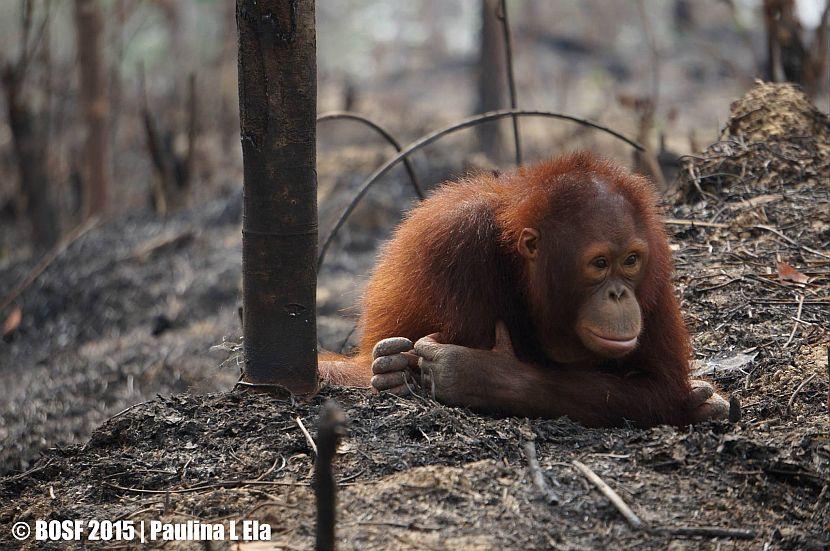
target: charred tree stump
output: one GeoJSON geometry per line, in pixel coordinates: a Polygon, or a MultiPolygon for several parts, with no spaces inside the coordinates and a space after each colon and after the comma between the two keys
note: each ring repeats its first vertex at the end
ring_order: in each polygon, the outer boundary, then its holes
{"type": "Polygon", "coordinates": [[[320,551],[332,551],[335,547],[336,501],[336,482],[333,475],[332,468],[333,459],[340,439],[345,433],[345,417],[343,411],[332,401],[328,401],[324,406],[318,423],[317,452],[314,469],[314,486],[316,497],[317,520],[316,525],[316,541],[315,550],[320,551]]]}
{"type": "Polygon", "coordinates": [[[241,134],[244,168],[243,239],[243,323],[245,358],[244,375],[247,383],[282,386],[296,394],[314,393],[317,389],[316,300],[317,207],[316,200],[316,48],[314,0],[237,0],[237,24],[239,35],[239,93],[241,134]]]}

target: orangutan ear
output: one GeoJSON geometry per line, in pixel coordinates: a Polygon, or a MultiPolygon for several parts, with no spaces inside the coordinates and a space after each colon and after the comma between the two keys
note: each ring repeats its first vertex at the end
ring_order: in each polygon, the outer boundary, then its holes
{"type": "Polygon", "coordinates": [[[519,254],[529,260],[535,260],[538,253],[538,242],[540,238],[540,233],[538,230],[531,228],[524,228],[520,235],[517,246],[519,254]]]}

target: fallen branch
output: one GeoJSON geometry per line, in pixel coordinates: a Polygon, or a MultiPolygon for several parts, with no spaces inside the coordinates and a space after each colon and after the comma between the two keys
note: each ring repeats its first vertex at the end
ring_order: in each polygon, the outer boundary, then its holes
{"type": "Polygon", "coordinates": [[[187,230],[177,234],[164,234],[156,238],[144,242],[133,250],[132,257],[142,263],[145,263],[161,253],[165,253],[172,250],[178,250],[190,244],[196,236],[192,230],[187,230]]]}
{"type": "Polygon", "coordinates": [[[787,406],[787,411],[790,411],[793,403],[796,396],[803,388],[805,386],[815,378],[817,374],[814,373],[810,376],[801,382],[795,390],[788,401],[787,406]]]}
{"type": "Polygon", "coordinates": [[[764,225],[756,225],[752,228],[761,229],[773,233],[788,243],[803,250],[824,258],[830,259],[830,255],[800,244],[792,239],[788,237],[779,230],[770,226],[764,225]]]}
{"type": "Polygon", "coordinates": [[[125,414],[130,411],[139,407],[147,404],[156,400],[156,398],[151,398],[151,399],[131,405],[112,416],[104,422],[107,423],[125,414]]]}
{"type": "MultiPolygon", "coordinates": [[[[792,341],[794,337],[798,327],[798,322],[795,322],[789,337],[783,347],[784,348],[788,347],[792,341]]],[[[797,309],[796,318],[801,318],[805,295],[800,295],[797,309]]]]}
{"type": "Polygon", "coordinates": [[[613,489],[609,486],[595,473],[587,466],[579,461],[573,459],[572,463],[579,471],[605,495],[623,516],[630,525],[632,529],[638,530],[643,527],[643,522],[613,489]]]}
{"type": "Polygon", "coordinates": [[[528,465],[532,481],[543,497],[548,504],[552,504],[559,503],[561,500],[551,489],[545,480],[544,476],[537,459],[535,446],[532,441],[527,441],[523,447],[528,461],[528,465]]]}
{"type": "Polygon", "coordinates": [[[668,225],[676,225],[696,227],[728,228],[730,227],[729,224],[694,220],[679,219],[673,218],[664,218],[664,223],[668,225]]]}
{"type": "Polygon", "coordinates": [[[55,260],[73,243],[82,236],[97,225],[100,219],[94,216],[77,226],[72,230],[49,252],[40,261],[29,273],[0,303],[0,313],[21,295],[46,269],[55,260]]]}
{"type": "Polygon", "coordinates": [[[9,477],[5,479],[6,482],[11,481],[23,479],[50,466],[54,460],[51,458],[46,461],[45,464],[31,468],[28,470],[9,477]]]}
{"type": "MultiPolygon", "coordinates": [[[[751,299],[748,301],[752,304],[771,305],[794,305],[799,303],[801,301],[787,300],[765,299],[751,299]]],[[[803,305],[830,305],[830,300],[803,300],[803,305]]]]}
{"type": "Polygon", "coordinates": [[[253,480],[242,480],[236,481],[225,480],[212,483],[208,483],[187,488],[158,490],[126,487],[107,482],[103,483],[114,489],[135,493],[150,494],[169,494],[188,493],[225,488],[236,488],[246,486],[258,485],[267,486],[308,486],[308,483],[302,482],[275,481],[253,480]]]}
{"type": "Polygon", "coordinates": [[[699,527],[665,527],[655,530],[655,532],[679,536],[700,536],[708,538],[754,539],[758,536],[755,531],[743,529],[736,529],[716,527],[708,527],[703,526],[699,527]]]}
{"type": "Polygon", "coordinates": [[[300,417],[298,415],[295,420],[306,439],[307,442],[314,453],[316,457],[318,453],[317,447],[314,440],[308,430],[307,430],[300,417]]]}

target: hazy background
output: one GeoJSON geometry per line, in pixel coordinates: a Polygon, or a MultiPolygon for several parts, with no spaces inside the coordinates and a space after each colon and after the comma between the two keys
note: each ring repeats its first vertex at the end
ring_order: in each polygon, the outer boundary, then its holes
{"type": "MultiPolygon", "coordinates": [[[[652,94],[655,74],[659,84],[652,146],[663,133],[668,148],[684,154],[715,139],[718,126],[728,112],[728,104],[764,72],[765,37],[760,0],[698,0],[686,3],[662,0],[626,1],[609,0],[512,0],[508,2],[513,32],[519,107],[557,110],[597,120],[635,137],[639,120],[630,102],[652,94]],[[679,6],[689,10],[681,21],[679,6]]],[[[104,64],[110,110],[110,208],[113,215],[149,208],[153,174],[141,112],[140,76],[145,73],[148,107],[161,133],[168,133],[174,150],[185,147],[189,75],[195,75],[199,114],[192,189],[185,201],[191,204],[240,188],[241,158],[238,136],[234,2],[227,0],[102,0],[104,64]]],[[[476,112],[481,22],[481,0],[322,0],[317,3],[319,91],[319,112],[345,107],[372,116],[406,143],[429,129],[476,112]]],[[[78,101],[77,52],[73,2],[66,0],[34,0],[29,43],[34,52],[22,85],[26,101],[45,139],[51,198],[62,231],[76,225],[81,213],[76,192],[84,133],[78,101]]],[[[30,255],[27,221],[17,191],[19,184],[7,117],[0,115],[0,263],[30,255]]],[[[524,119],[523,130],[530,159],[561,149],[587,146],[626,156],[612,141],[596,143],[597,136],[564,123],[524,119]]],[[[322,160],[334,147],[362,145],[384,146],[372,135],[347,123],[328,123],[319,130],[322,195],[336,166],[322,160]]],[[[23,1],[0,2],[0,63],[16,63],[21,47],[23,1]]],[[[804,0],[796,3],[807,39],[820,17],[823,0],[804,0]]],[[[442,143],[441,148],[477,149],[472,131],[442,143]]],[[[818,106],[828,109],[826,88],[816,95],[818,106]]]]}

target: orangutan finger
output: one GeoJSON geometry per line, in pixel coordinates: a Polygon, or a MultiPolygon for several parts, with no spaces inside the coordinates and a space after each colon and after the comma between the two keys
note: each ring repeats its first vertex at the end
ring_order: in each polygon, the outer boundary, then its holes
{"type": "Polygon", "coordinates": [[[379,374],[393,372],[399,372],[404,370],[410,365],[410,359],[402,354],[395,354],[393,355],[386,355],[376,358],[372,363],[372,372],[375,374],[379,374]]]}
{"type": "Polygon", "coordinates": [[[718,394],[714,394],[706,403],[711,409],[713,415],[709,418],[721,420],[728,417],[730,406],[728,401],[718,394]]]}
{"type": "Polygon", "coordinates": [[[409,351],[413,349],[413,342],[404,337],[392,337],[390,338],[383,339],[374,346],[372,354],[373,359],[376,359],[382,356],[386,356],[409,351]]]}
{"type": "Polygon", "coordinates": [[[371,379],[372,386],[379,391],[386,391],[402,385],[406,385],[407,378],[408,374],[402,370],[397,372],[385,373],[384,374],[374,375],[371,379]]]}
{"type": "Polygon", "coordinates": [[[695,408],[701,405],[709,399],[714,393],[714,387],[706,381],[698,380],[693,380],[691,383],[691,392],[688,399],[690,408],[695,408]]]}
{"type": "Polygon", "coordinates": [[[694,423],[712,420],[721,420],[727,418],[729,411],[729,406],[728,402],[718,395],[715,394],[695,410],[694,415],[694,423]]]}

